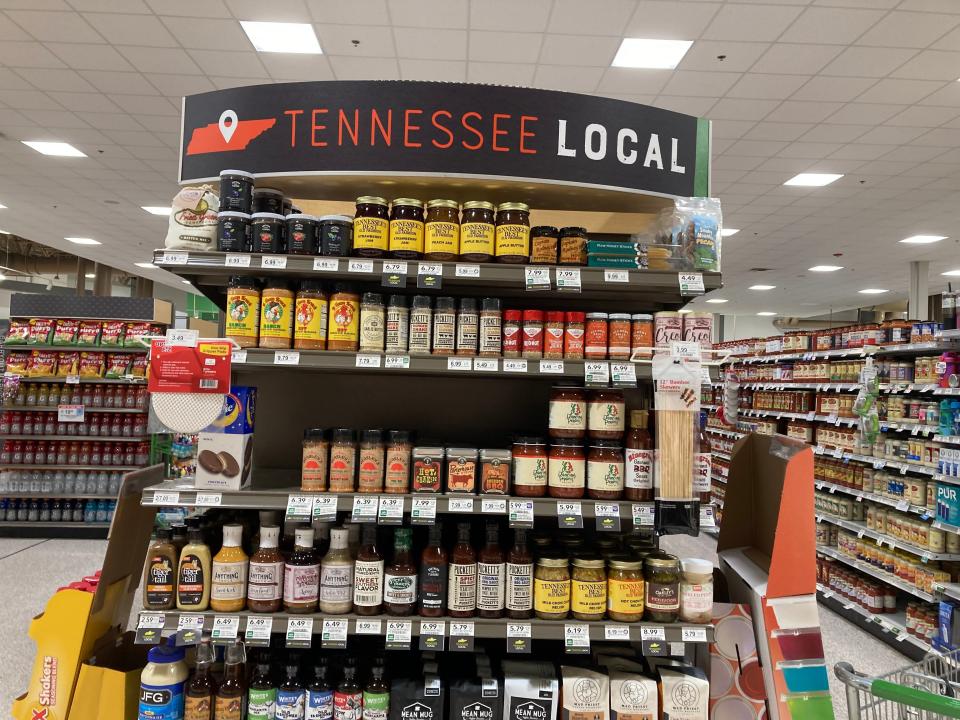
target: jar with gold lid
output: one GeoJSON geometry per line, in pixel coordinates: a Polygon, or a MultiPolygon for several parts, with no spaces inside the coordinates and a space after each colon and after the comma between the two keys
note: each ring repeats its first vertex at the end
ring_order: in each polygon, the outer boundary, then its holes
{"type": "Polygon", "coordinates": [[[498,262],[517,264],[528,262],[530,239],[529,206],[523,203],[501,203],[497,208],[495,236],[495,254],[498,262]]]}
{"type": "Polygon", "coordinates": [[[489,262],[493,257],[495,249],[495,243],[494,204],[484,201],[468,201],[463,204],[462,218],[460,228],[460,258],[472,262],[489,262]]]}
{"type": "Polygon", "coordinates": [[[613,555],[609,559],[607,606],[607,614],[610,619],[620,622],[636,622],[642,619],[644,611],[644,590],[645,586],[642,568],[642,561],[635,560],[624,555],[613,555]]]}
{"type": "Polygon", "coordinates": [[[680,560],[675,556],[660,552],[648,555],[644,562],[645,598],[644,602],[646,615],[646,619],[654,622],[671,623],[678,621],[680,604],[679,588],[680,580],[680,560]]]}
{"type": "Polygon", "coordinates": [[[607,578],[605,568],[605,562],[603,557],[587,556],[575,557],[572,563],[573,567],[571,583],[571,611],[574,618],[585,621],[602,620],[606,609],[607,599],[607,578]]]}
{"type": "Polygon", "coordinates": [[[541,619],[550,620],[563,620],[567,618],[570,608],[570,586],[571,582],[567,558],[546,551],[537,561],[534,576],[534,607],[536,616],[541,619]]]}
{"type": "Polygon", "coordinates": [[[424,255],[426,259],[437,261],[451,261],[456,259],[460,250],[460,231],[459,204],[454,200],[434,199],[427,203],[426,220],[424,242],[424,255]]]}
{"type": "Polygon", "coordinates": [[[386,199],[376,196],[359,196],[356,201],[356,209],[353,224],[353,251],[355,255],[366,257],[382,257],[387,253],[390,230],[390,216],[386,199]]]}
{"type": "Polygon", "coordinates": [[[424,247],[424,206],[420,200],[411,198],[398,198],[393,201],[390,217],[388,250],[391,257],[403,259],[417,259],[422,256],[424,247]]]}

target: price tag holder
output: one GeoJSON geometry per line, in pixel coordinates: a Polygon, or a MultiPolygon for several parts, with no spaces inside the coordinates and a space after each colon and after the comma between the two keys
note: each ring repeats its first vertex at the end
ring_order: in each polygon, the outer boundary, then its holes
{"type": "Polygon", "coordinates": [[[564,362],[561,360],[539,360],[539,372],[542,374],[564,374],[564,362]]]}
{"type": "Polygon", "coordinates": [[[245,364],[247,361],[247,349],[234,349],[231,353],[231,363],[236,364],[245,364]]]}
{"type": "Polygon", "coordinates": [[[297,351],[279,350],[274,352],[274,365],[299,365],[300,359],[300,353],[297,351]]]}
{"type": "Polygon", "coordinates": [[[316,257],[313,262],[313,270],[319,272],[339,272],[339,258],[332,258],[316,257]]]}
{"type": "Polygon", "coordinates": [[[382,271],[381,286],[389,288],[402,288],[406,287],[407,281],[408,263],[400,261],[384,261],[382,267],[382,271]]]}
{"type": "Polygon", "coordinates": [[[897,510],[902,511],[908,511],[910,506],[909,501],[905,500],[901,500],[895,506],[897,510]]]}
{"type": "Polygon", "coordinates": [[[589,385],[608,385],[610,378],[610,366],[608,362],[602,361],[586,361],[584,364],[584,373],[585,383],[589,385]]]}
{"type": "Polygon", "coordinates": [[[588,654],[590,651],[590,627],[586,624],[579,624],[567,623],[564,627],[564,648],[566,653],[571,654],[588,654]]]}
{"type": "Polygon", "coordinates": [[[196,347],[199,334],[197,330],[185,329],[170,329],[166,331],[165,342],[166,346],[171,347],[196,347]]]}
{"type": "Polygon", "coordinates": [[[640,628],[642,641],[665,641],[666,639],[665,628],[662,626],[641,626],[640,628]]]}
{"type": "Polygon", "coordinates": [[[358,619],[356,622],[356,628],[355,633],[358,635],[382,635],[382,620],[366,620],[358,619]]]}
{"type": "Polygon", "coordinates": [[[63,422],[80,423],[84,422],[85,414],[85,409],[83,404],[69,404],[67,405],[58,405],[58,422],[63,422]]]}
{"type": "Polygon", "coordinates": [[[161,261],[162,264],[171,265],[187,265],[189,256],[187,252],[170,252],[168,251],[163,254],[161,261]]]}
{"type": "Polygon", "coordinates": [[[178,627],[176,635],[175,644],[179,646],[195,645],[200,643],[201,639],[204,622],[204,616],[193,614],[181,614],[178,619],[178,627]]]}
{"type": "Polygon", "coordinates": [[[309,521],[313,516],[313,497],[308,495],[289,495],[286,508],[286,519],[293,520],[309,521]]]}
{"type": "Polygon", "coordinates": [[[627,625],[613,625],[604,623],[604,639],[608,641],[613,641],[628,642],[631,640],[630,633],[630,627],[627,625]]]}
{"type": "Polygon", "coordinates": [[[707,643],[707,637],[706,628],[702,627],[683,627],[681,633],[681,640],[685,643],[691,642],[696,643],[707,643]]]}
{"type": "Polygon", "coordinates": [[[284,255],[265,255],[261,257],[261,268],[266,269],[285,269],[287,266],[287,257],[284,255]]]}
{"type": "Polygon", "coordinates": [[[152,503],[155,505],[173,506],[179,504],[179,492],[158,492],[154,491],[152,503]]]}
{"type": "Polygon", "coordinates": [[[388,369],[403,369],[405,370],[410,368],[410,355],[402,355],[398,356],[394,355],[387,355],[385,358],[384,367],[388,369]]]}
{"type": "Polygon", "coordinates": [[[65,383],[69,385],[74,384],[80,384],[80,379],[79,375],[67,375],[65,379],[65,383]]]}
{"type": "Polygon", "coordinates": [[[337,516],[338,496],[334,495],[317,495],[313,497],[312,516],[314,520],[326,522],[334,522],[337,516]]]}
{"type": "Polygon", "coordinates": [[[473,368],[473,363],[471,358],[461,357],[454,357],[452,356],[447,358],[447,371],[465,371],[470,372],[473,368]]]}
{"type": "Polygon", "coordinates": [[[530,291],[547,290],[551,289],[549,266],[527,266],[524,268],[525,274],[525,284],[526,290],[530,291]]]}
{"type": "Polygon", "coordinates": [[[498,359],[488,358],[483,358],[475,357],[473,360],[473,370],[476,372],[497,372],[499,369],[499,363],[498,359]]]}
{"type": "Polygon", "coordinates": [[[611,283],[629,283],[629,271],[625,270],[604,269],[604,282],[611,283]]]}
{"type": "Polygon", "coordinates": [[[377,518],[378,504],[378,496],[373,496],[354,495],[351,517],[351,522],[376,522],[377,518]]]}
{"type": "Polygon", "coordinates": [[[566,268],[558,267],[556,271],[556,286],[557,290],[562,290],[581,293],[581,273],[579,268],[566,268]]]}
{"type": "Polygon", "coordinates": [[[843,448],[841,447],[836,447],[833,451],[832,455],[834,456],[832,457],[839,459],[843,457],[843,448]]]}
{"type": "Polygon", "coordinates": [[[377,516],[379,524],[390,525],[399,525],[403,523],[404,500],[403,496],[389,495],[380,496],[379,508],[377,516]]]}
{"type": "Polygon", "coordinates": [[[197,492],[195,496],[194,505],[200,507],[200,506],[207,507],[216,507],[221,505],[222,501],[222,497],[220,493],[205,493],[197,492]]]}
{"type": "Polygon", "coordinates": [[[620,532],[621,528],[619,508],[619,504],[595,503],[596,531],[620,532]]]}
{"type": "Polygon", "coordinates": [[[382,357],[378,354],[365,354],[357,353],[355,361],[355,367],[360,368],[381,368],[382,357]]]}
{"type": "Polygon", "coordinates": [[[372,273],[374,264],[372,260],[359,260],[353,259],[348,261],[348,272],[353,273],[372,273]]]}
{"type": "Polygon", "coordinates": [[[561,528],[569,528],[578,529],[583,527],[582,506],[581,502],[562,502],[558,501],[556,506],[557,508],[558,526],[561,528]]]}
{"type": "Polygon", "coordinates": [[[689,296],[702,295],[705,291],[704,287],[703,276],[701,273],[679,273],[678,277],[680,292],[681,296],[689,296]]]}
{"type": "Polygon", "coordinates": [[[475,634],[474,623],[470,621],[459,622],[451,621],[449,632],[449,650],[453,651],[470,652],[474,652],[474,638],[475,634]]]}
{"type": "Polygon", "coordinates": [[[511,372],[526,373],[528,369],[528,364],[526,359],[505,359],[503,362],[503,372],[511,372]]]}
{"type": "Polygon", "coordinates": [[[672,358],[676,359],[701,361],[701,348],[700,343],[687,341],[674,341],[670,343],[670,354],[672,358]]]}
{"type": "Polygon", "coordinates": [[[504,498],[485,498],[481,498],[481,513],[486,514],[507,514],[507,500],[504,498]]]}
{"type": "Polygon", "coordinates": [[[247,646],[256,647],[269,647],[272,631],[273,617],[268,615],[248,615],[244,635],[244,641],[247,646]]]}
{"type": "Polygon", "coordinates": [[[610,364],[610,370],[612,382],[617,385],[635,386],[637,383],[636,368],[633,362],[614,362],[610,364]]]}
{"type": "Polygon", "coordinates": [[[417,496],[416,493],[411,500],[411,524],[430,525],[435,524],[436,518],[437,497],[432,495],[417,496]]]}
{"type": "Polygon", "coordinates": [[[412,633],[412,621],[405,620],[403,621],[388,621],[386,635],[385,648],[395,650],[409,650],[410,648],[412,633]]]}
{"type": "Polygon", "coordinates": [[[510,528],[532,528],[534,520],[533,502],[528,500],[509,500],[509,511],[508,520],[510,528]]]}
{"type": "Polygon", "coordinates": [[[240,617],[227,615],[228,616],[215,616],[211,633],[211,640],[215,642],[220,641],[226,642],[235,640],[238,635],[240,617]]]}
{"type": "Polygon", "coordinates": [[[322,622],[321,639],[321,648],[342,649],[346,648],[347,644],[348,620],[346,619],[324,618],[322,622]]]}
{"type": "Polygon", "coordinates": [[[530,654],[531,650],[531,644],[532,632],[530,623],[517,622],[519,623],[508,623],[506,634],[506,648],[508,653],[530,654]]]}
{"type": "Polygon", "coordinates": [[[444,651],[445,625],[445,621],[420,621],[420,628],[419,649],[424,650],[431,650],[444,651]]]}
{"type": "Polygon", "coordinates": [[[474,500],[472,497],[468,498],[456,497],[450,497],[448,500],[448,512],[453,513],[472,513],[474,510],[474,500]]]}
{"type": "Polygon", "coordinates": [[[655,519],[655,506],[651,504],[634,503],[632,506],[632,513],[633,523],[635,528],[644,527],[653,527],[655,519]]]}
{"type": "Polygon", "coordinates": [[[462,278],[480,278],[480,266],[472,264],[457,264],[455,268],[455,277],[462,278]]]}
{"type": "Polygon", "coordinates": [[[286,633],[286,648],[301,648],[310,649],[312,642],[312,638],[314,617],[290,617],[287,622],[286,633]]]}
{"type": "Polygon", "coordinates": [[[161,613],[142,613],[139,615],[135,640],[135,644],[141,644],[154,645],[159,644],[162,638],[162,631],[165,625],[165,615],[161,613]]]}

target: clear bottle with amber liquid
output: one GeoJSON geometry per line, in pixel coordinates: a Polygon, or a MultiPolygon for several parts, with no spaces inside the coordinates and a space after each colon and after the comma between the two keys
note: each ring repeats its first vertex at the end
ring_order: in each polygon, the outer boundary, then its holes
{"type": "Polygon", "coordinates": [[[245,714],[244,710],[245,688],[245,655],[243,642],[238,639],[228,646],[225,653],[224,678],[215,695],[214,716],[215,720],[242,720],[245,714]]]}
{"type": "Polygon", "coordinates": [[[412,543],[412,531],[408,528],[397,528],[394,532],[394,548],[393,561],[385,570],[383,586],[383,603],[386,614],[396,616],[408,616],[413,614],[416,608],[417,592],[417,569],[413,562],[411,553],[412,543]]]}
{"type": "Polygon", "coordinates": [[[653,479],[654,475],[654,453],[652,439],[648,429],[648,421],[649,415],[647,410],[633,410],[630,414],[630,428],[625,438],[625,478],[624,499],[635,501],[654,501],[653,479]]]}
{"type": "Polygon", "coordinates": [[[458,523],[457,528],[458,532],[457,541],[450,556],[447,602],[447,613],[450,617],[463,618],[474,617],[476,612],[477,586],[477,569],[476,554],[471,544],[470,535],[470,525],[466,523],[458,523]]]}
{"type": "Polygon", "coordinates": [[[296,527],[294,549],[285,563],[283,605],[286,612],[303,614],[315,612],[318,606],[319,584],[319,559],[313,547],[314,531],[312,527],[296,527]]]}
{"type": "Polygon", "coordinates": [[[480,550],[477,560],[477,608],[479,616],[485,618],[498,618],[503,617],[504,611],[505,587],[505,558],[504,553],[499,544],[499,528],[496,522],[488,522],[486,526],[486,539],[484,547],[480,550]]]}
{"type": "Polygon", "coordinates": [[[523,528],[514,530],[514,543],[506,556],[506,581],[505,604],[507,617],[514,619],[528,619],[533,617],[533,558],[527,543],[527,531],[523,528]]]}
{"type": "Polygon", "coordinates": [[[383,594],[384,562],[383,557],[378,548],[376,535],[377,529],[375,525],[364,525],[361,545],[359,549],[354,567],[354,592],[353,597],[354,613],[367,616],[380,614],[383,609],[383,594]]]}
{"type": "Polygon", "coordinates": [[[421,553],[419,573],[418,594],[419,616],[424,617],[443,617],[446,603],[448,572],[448,558],[446,550],[442,546],[442,526],[438,524],[430,525],[428,543],[421,553]]]}
{"type": "Polygon", "coordinates": [[[280,527],[276,525],[262,525],[260,529],[259,548],[250,556],[247,592],[247,606],[250,611],[261,613],[277,612],[282,605],[284,564],[278,548],[280,527]]]}
{"type": "Polygon", "coordinates": [[[214,708],[217,685],[212,673],[212,667],[215,661],[215,651],[209,639],[204,639],[196,649],[195,670],[184,687],[184,719],[189,720],[214,720],[214,708]]]}
{"type": "Polygon", "coordinates": [[[707,415],[706,411],[700,411],[699,426],[697,432],[697,451],[694,464],[693,493],[694,497],[699,499],[701,504],[708,504],[711,500],[712,449],[706,430],[707,415]]]}

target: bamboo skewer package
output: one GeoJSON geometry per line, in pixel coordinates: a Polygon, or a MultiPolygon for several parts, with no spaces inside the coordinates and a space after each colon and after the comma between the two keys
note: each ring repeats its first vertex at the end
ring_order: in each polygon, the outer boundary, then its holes
{"type": "Polygon", "coordinates": [[[653,360],[653,374],[655,385],[655,398],[657,453],[657,499],[687,501],[697,499],[693,487],[695,472],[695,457],[698,450],[698,428],[700,405],[701,364],[698,359],[692,359],[665,352],[656,354],[653,360]]]}

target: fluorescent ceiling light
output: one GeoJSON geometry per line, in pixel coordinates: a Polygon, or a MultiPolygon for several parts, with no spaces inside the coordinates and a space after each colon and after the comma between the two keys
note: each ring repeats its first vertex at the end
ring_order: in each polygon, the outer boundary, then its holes
{"type": "Polygon", "coordinates": [[[881,294],[888,292],[889,291],[885,289],[873,288],[868,288],[859,291],[860,294],[866,294],[870,295],[881,294]]]}
{"type": "Polygon", "coordinates": [[[240,21],[244,31],[257,51],[266,52],[310,54],[323,54],[312,25],[307,23],[262,22],[251,21],[240,21]]]}
{"type": "Polygon", "coordinates": [[[101,243],[95,239],[82,237],[67,237],[63,239],[70,241],[72,243],[80,245],[100,245],[101,243]]]}
{"type": "Polygon", "coordinates": [[[678,311],[681,314],[687,314],[693,312],[692,310],[688,309],[682,309],[678,311]]]}
{"type": "Polygon", "coordinates": [[[749,287],[748,289],[758,291],[765,291],[775,289],[776,286],[770,285],[759,284],[755,285],[749,287]]]}
{"type": "Polygon", "coordinates": [[[7,206],[0,204],[0,209],[7,209],[7,206]]]}
{"type": "Polygon", "coordinates": [[[141,206],[142,209],[151,214],[161,216],[166,216],[170,214],[172,210],[172,207],[156,206],[141,206]]]}
{"type": "Polygon", "coordinates": [[[808,268],[809,271],[816,272],[832,272],[837,271],[843,269],[843,266],[827,265],[817,265],[812,267],[808,268]]]}
{"type": "Polygon", "coordinates": [[[778,313],[774,312],[766,311],[762,311],[757,313],[758,316],[774,316],[778,313]]]}
{"type": "Polygon", "coordinates": [[[728,237],[737,234],[741,229],[729,228],[722,228],[721,233],[721,237],[728,237]]]}
{"type": "Polygon", "coordinates": [[[157,265],[156,267],[152,262],[138,262],[133,264],[138,267],[148,269],[156,269],[157,265]]]}
{"type": "Polygon", "coordinates": [[[694,41],[632,38],[624,38],[612,63],[613,67],[641,68],[654,69],[675,69],[692,45],[694,41]]]}
{"type": "Polygon", "coordinates": [[[21,142],[44,155],[70,157],[86,157],[86,154],[67,143],[61,142],[31,141],[23,141],[21,142]]]}
{"type": "Polygon", "coordinates": [[[7,279],[6,275],[2,273],[0,273],[0,281],[3,281],[7,279]]]}
{"type": "Polygon", "coordinates": [[[925,235],[915,235],[904,239],[898,242],[909,244],[929,244],[938,242],[947,238],[947,236],[925,235]]]}
{"type": "Polygon", "coordinates": [[[182,280],[182,283],[190,285],[191,283],[191,281],[187,280],[183,279],[185,280],[182,280]]]}
{"type": "Polygon", "coordinates": [[[960,276],[960,270],[953,270],[941,273],[941,275],[946,276],[960,276]]]}
{"type": "Polygon", "coordinates": [[[830,184],[843,177],[843,174],[817,173],[800,173],[784,183],[784,185],[793,186],[822,187],[830,184]]]}
{"type": "Polygon", "coordinates": [[[84,277],[88,279],[94,279],[96,278],[96,274],[94,273],[86,273],[84,277]]]}
{"type": "Polygon", "coordinates": [[[705,301],[708,303],[719,304],[728,302],[728,300],[727,299],[719,298],[712,298],[705,301]]]}

